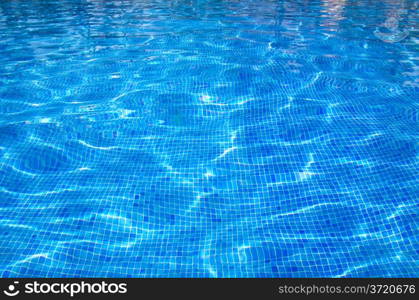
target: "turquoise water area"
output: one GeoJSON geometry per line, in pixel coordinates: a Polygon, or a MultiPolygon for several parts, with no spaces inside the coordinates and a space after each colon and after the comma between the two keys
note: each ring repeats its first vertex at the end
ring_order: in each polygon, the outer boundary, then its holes
{"type": "Polygon", "coordinates": [[[312,1],[248,0],[109,0],[1,0],[0,11],[0,277],[418,277],[418,112],[419,68],[418,6],[416,1],[316,0],[312,1]]]}

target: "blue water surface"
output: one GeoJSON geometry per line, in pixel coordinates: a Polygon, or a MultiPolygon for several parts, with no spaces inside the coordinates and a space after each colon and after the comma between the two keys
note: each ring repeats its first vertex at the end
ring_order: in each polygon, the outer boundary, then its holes
{"type": "Polygon", "coordinates": [[[418,5],[416,1],[318,0],[311,1],[247,0],[1,0],[0,11],[0,277],[412,277],[419,276],[418,125],[419,65],[418,5]]]}

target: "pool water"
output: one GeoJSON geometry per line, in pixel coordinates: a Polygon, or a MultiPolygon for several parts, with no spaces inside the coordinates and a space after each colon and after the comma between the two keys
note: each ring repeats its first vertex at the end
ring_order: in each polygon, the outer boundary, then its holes
{"type": "Polygon", "coordinates": [[[397,0],[377,1],[324,0],[306,1],[252,0],[120,0],[2,0],[0,10],[0,277],[414,277],[419,275],[418,186],[418,117],[419,67],[418,2],[397,0]]]}

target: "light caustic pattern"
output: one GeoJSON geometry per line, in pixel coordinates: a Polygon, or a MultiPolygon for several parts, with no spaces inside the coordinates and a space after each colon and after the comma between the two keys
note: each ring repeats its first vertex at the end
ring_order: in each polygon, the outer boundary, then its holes
{"type": "Polygon", "coordinates": [[[25,1],[3,0],[0,5],[0,275],[4,277],[103,277],[331,277],[418,276],[418,100],[419,86],[417,12],[414,1],[279,1],[257,0],[133,1],[65,0],[25,1]],[[397,30],[382,28],[397,14],[397,30]],[[388,37],[399,32],[409,32],[403,39],[388,37]],[[386,35],[386,42],[377,36],[377,31],[386,35]]]}

